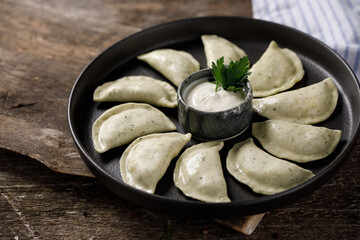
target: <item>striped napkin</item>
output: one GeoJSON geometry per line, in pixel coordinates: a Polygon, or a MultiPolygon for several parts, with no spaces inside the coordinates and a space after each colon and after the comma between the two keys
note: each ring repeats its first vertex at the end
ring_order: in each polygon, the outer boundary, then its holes
{"type": "Polygon", "coordinates": [[[286,25],[307,33],[322,41],[335,50],[338,54],[342,56],[356,74],[359,81],[360,79],[360,0],[271,0],[252,0],[253,13],[253,17],[286,25]]]}

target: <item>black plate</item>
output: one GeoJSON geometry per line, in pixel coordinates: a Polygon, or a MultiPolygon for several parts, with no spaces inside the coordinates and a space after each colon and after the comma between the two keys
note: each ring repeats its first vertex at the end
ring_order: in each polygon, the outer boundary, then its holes
{"type": "MultiPolygon", "coordinates": [[[[125,199],[143,207],[170,214],[195,217],[224,217],[236,215],[253,214],[268,211],[299,199],[322,185],[334,175],[341,165],[348,157],[357,139],[359,132],[359,116],[360,96],[359,85],[354,74],[341,57],[328,47],[319,41],[306,34],[285,26],[264,21],[234,17],[207,17],[188,19],[164,24],[147,29],[118,42],[103,52],[90,63],[80,75],[73,88],[70,96],[68,110],[68,119],[72,135],[82,157],[89,168],[98,179],[111,190],[125,199]],[[342,130],[343,134],[340,143],[334,152],[325,159],[310,163],[299,165],[314,172],[316,176],[303,184],[284,192],[270,196],[266,196],[254,193],[246,186],[236,181],[227,171],[224,164],[227,153],[233,143],[251,136],[251,128],[242,136],[234,140],[225,142],[225,146],[221,152],[224,170],[224,175],[228,185],[228,193],[232,203],[205,203],[185,197],[173,184],[172,174],[176,160],[173,160],[166,173],[158,185],[155,194],[149,194],[133,188],[123,183],[119,170],[119,159],[126,146],[113,149],[103,154],[99,154],[94,150],[91,137],[92,124],[104,111],[120,103],[96,103],[91,100],[95,88],[105,82],[114,80],[123,76],[142,74],[165,80],[165,78],[146,64],[136,59],[139,54],[160,48],[172,48],[186,51],[192,54],[201,64],[201,68],[205,67],[206,63],[203,46],[199,37],[203,34],[216,34],[232,41],[246,51],[249,56],[251,63],[255,63],[265,50],[271,40],[275,40],[280,46],[289,48],[296,52],[302,60],[305,71],[304,79],[294,87],[296,88],[312,84],[320,81],[327,77],[331,77],[335,82],[339,91],[339,98],[337,106],[331,117],[318,125],[342,130]]],[[[161,109],[179,128],[176,109],[161,109]]],[[[259,116],[254,116],[254,120],[261,120],[259,116]]],[[[193,139],[188,146],[197,142],[193,139]]]]}

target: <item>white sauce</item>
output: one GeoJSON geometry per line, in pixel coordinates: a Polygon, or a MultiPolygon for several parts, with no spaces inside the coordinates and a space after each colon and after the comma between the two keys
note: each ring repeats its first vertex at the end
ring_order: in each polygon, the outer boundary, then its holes
{"type": "Polygon", "coordinates": [[[217,112],[225,110],[230,109],[237,106],[245,100],[246,94],[241,91],[238,92],[226,91],[222,89],[217,92],[215,91],[216,85],[209,82],[207,78],[204,78],[189,85],[184,95],[184,99],[187,104],[192,107],[199,110],[210,112],[217,112]]]}

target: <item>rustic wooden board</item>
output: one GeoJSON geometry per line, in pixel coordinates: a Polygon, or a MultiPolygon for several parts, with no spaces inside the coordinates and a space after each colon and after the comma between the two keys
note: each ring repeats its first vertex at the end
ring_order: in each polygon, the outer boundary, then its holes
{"type": "MultiPolygon", "coordinates": [[[[55,1],[51,2],[42,0],[27,1],[0,1],[0,71],[1,75],[0,96],[0,147],[6,149],[23,154],[41,162],[52,170],[63,173],[85,176],[93,176],[80,158],[71,139],[67,123],[67,103],[70,91],[78,75],[87,63],[107,47],[119,40],[146,27],[165,22],[188,17],[215,15],[237,15],[251,17],[251,0],[234,1],[182,1],[182,5],[175,1],[95,1],[55,1]]],[[[263,215],[252,217],[227,220],[225,224],[247,234],[253,231],[261,219],[263,215]]],[[[37,231],[33,231],[19,210],[23,205],[17,205],[17,196],[10,193],[2,192],[2,198],[9,204],[26,228],[31,237],[37,238],[37,231]]],[[[31,184],[20,188],[32,188],[31,184]]],[[[1,215],[0,220],[7,216],[1,215]]]]}
{"type": "Polygon", "coordinates": [[[92,176],[79,156],[71,139],[67,123],[67,103],[71,88],[82,68],[96,55],[111,44],[139,30],[139,28],[122,25],[117,22],[114,16],[103,21],[95,16],[91,17],[90,9],[82,12],[80,8],[62,12],[60,6],[53,6],[34,1],[14,2],[10,1],[1,3],[0,14],[1,57],[0,68],[1,75],[0,97],[1,101],[0,114],[0,147],[21,153],[40,161],[53,170],[65,173],[92,176]]]}

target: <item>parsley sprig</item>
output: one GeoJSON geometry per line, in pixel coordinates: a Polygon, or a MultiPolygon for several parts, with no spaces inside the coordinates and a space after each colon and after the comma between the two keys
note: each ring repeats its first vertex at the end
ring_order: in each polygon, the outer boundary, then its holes
{"type": "Polygon", "coordinates": [[[211,70],[214,77],[216,86],[215,91],[218,92],[221,88],[228,91],[239,91],[243,89],[246,85],[246,80],[251,73],[248,71],[250,67],[248,56],[245,56],[235,62],[231,61],[228,66],[224,65],[224,57],[217,59],[216,64],[213,61],[211,70]]]}

